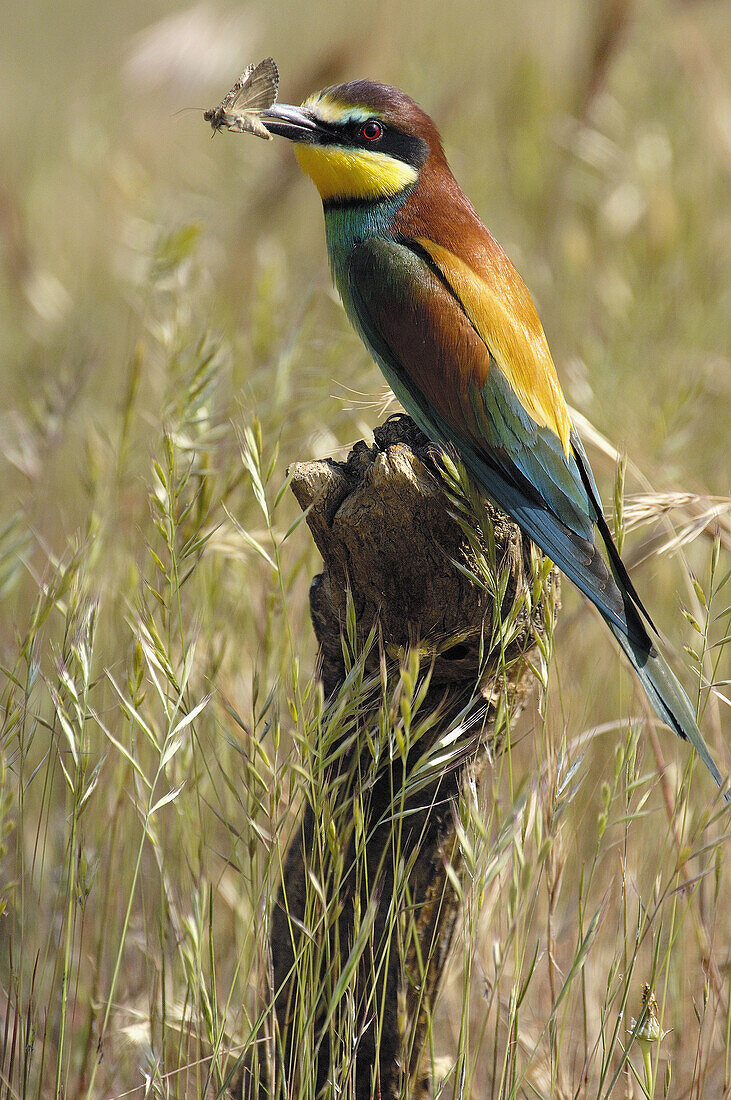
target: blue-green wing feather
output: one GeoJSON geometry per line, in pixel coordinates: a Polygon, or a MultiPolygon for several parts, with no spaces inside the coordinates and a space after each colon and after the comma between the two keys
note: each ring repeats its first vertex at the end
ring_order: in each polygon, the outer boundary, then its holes
{"type": "Polygon", "coordinates": [[[595,517],[595,506],[582,481],[573,453],[566,456],[560,440],[550,428],[539,426],[524,409],[495,360],[491,358],[488,378],[480,385],[468,385],[471,409],[480,427],[481,439],[491,448],[506,455],[506,464],[513,465],[537,492],[544,503],[564,525],[582,538],[592,540],[595,517]]]}

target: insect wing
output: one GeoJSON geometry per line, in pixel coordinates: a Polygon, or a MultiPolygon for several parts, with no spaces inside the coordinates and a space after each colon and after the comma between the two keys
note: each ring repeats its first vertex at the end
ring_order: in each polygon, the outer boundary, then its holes
{"type": "Polygon", "coordinates": [[[269,109],[277,99],[279,76],[277,66],[272,58],[267,58],[253,66],[249,66],[236,83],[222,104],[225,109],[232,112],[258,112],[269,109]]]}
{"type": "Polygon", "coordinates": [[[224,97],[219,105],[218,110],[223,113],[233,106],[237,97],[243,90],[249,77],[254,71],[256,67],[252,64],[247,67],[224,97]]]}

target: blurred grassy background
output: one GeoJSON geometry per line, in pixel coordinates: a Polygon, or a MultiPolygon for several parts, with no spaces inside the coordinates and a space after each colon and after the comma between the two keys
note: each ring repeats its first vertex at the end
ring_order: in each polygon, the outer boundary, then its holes
{"type": "MultiPolygon", "coordinates": [[[[85,1092],[102,1019],[106,1057],[95,1081],[113,1096],[138,1086],[143,1069],[158,1081],[178,1063],[159,1038],[160,989],[174,982],[175,941],[198,945],[211,883],[227,947],[215,959],[232,1006],[243,1002],[257,937],[246,930],[267,895],[258,854],[263,816],[283,821],[298,792],[275,784],[256,813],[237,783],[246,753],[222,699],[242,714],[252,711],[254,668],[265,696],[290,666],[287,621],[305,680],[315,664],[305,596],[317,559],[302,528],[282,548],[283,568],[275,577],[221,506],[259,541],[270,536],[238,457],[240,433],[255,415],[261,422],[276,492],[292,459],[344,452],[378,419],[369,399],[383,391],[382,378],[352,333],[329,285],[319,201],[285,146],[222,133],[212,140],[199,112],[219,100],[246,63],[271,53],[281,69],[280,99],[293,103],[321,85],[364,75],[401,85],[436,118],[455,174],[534,292],[569,401],[629,458],[627,492],[652,491],[639,535],[627,539],[628,558],[643,558],[669,536],[660,516],[671,490],[694,494],[668,520],[698,535],[680,555],[652,555],[637,575],[638,585],[677,654],[698,635],[680,614],[680,600],[705,624],[692,574],[707,586],[714,510],[728,569],[729,520],[731,133],[731,12],[724,2],[501,0],[488,5],[401,2],[217,5],[47,3],[3,7],[0,221],[0,659],[5,673],[0,821],[7,833],[0,871],[0,1000],[9,1021],[35,1021],[36,1053],[26,1054],[28,1095],[85,1092]],[[100,730],[105,726],[139,761],[149,749],[108,679],[173,729],[164,690],[156,702],[140,628],[156,618],[166,653],[190,662],[183,711],[215,693],[174,765],[189,782],[156,833],[147,819],[140,873],[133,878],[140,827],[131,766],[100,730]],[[168,508],[182,531],[195,520],[206,544],[188,549],[192,576],[180,600],[156,508],[168,508]],[[77,777],[63,778],[65,692],[62,671],[74,666],[93,697],[79,709],[77,777]],[[96,624],[90,672],[79,655],[93,605],[96,624]],[[74,995],[60,982],[66,963],[74,995]]],[[[638,708],[634,689],[604,633],[566,584],[550,712],[556,744],[638,708]]],[[[707,1071],[717,1096],[730,1075],[717,1046],[719,1019],[692,1012],[709,988],[700,963],[713,940],[728,1005],[729,912],[716,928],[704,884],[664,977],[673,995],[671,1058],[683,1089],[707,1071]]],[[[601,780],[611,773],[616,729],[589,746],[580,801],[569,810],[568,836],[589,835],[587,853],[569,850],[561,928],[571,941],[582,859],[593,858],[601,780]]],[[[674,860],[657,794],[621,865],[648,906],[659,869],[674,860]]],[[[730,768],[728,707],[703,691],[706,730],[723,772],[730,768]]],[[[607,503],[612,501],[615,458],[593,445],[588,450],[607,503]]],[[[458,969],[443,1001],[440,1055],[451,1055],[450,999],[460,999],[458,969]]],[[[625,836],[619,823],[600,876],[603,890],[620,872],[613,846],[625,836]]],[[[287,529],[297,509],[285,496],[272,523],[275,538],[287,529]]],[[[685,766],[685,749],[659,730],[665,758],[685,766]]],[[[192,1095],[201,1082],[179,1076],[158,1087],[192,1095]]],[[[719,862],[715,898],[728,899],[729,868],[719,862]]],[[[229,1039],[245,1030],[241,1015],[222,1011],[229,1039]]],[[[566,1064],[568,1094],[580,1087],[581,1063],[566,1064]]],[[[474,1096],[491,1079],[476,1054],[474,1096]]],[[[481,932],[486,961],[501,919],[481,932]]],[[[24,1094],[17,1054],[11,1095],[24,1094]]],[[[703,776],[693,792],[704,805],[711,788],[703,776]]],[[[527,737],[522,747],[526,772],[536,760],[527,737]]],[[[553,1077],[540,1096],[565,1087],[553,1077]]],[[[604,985],[599,951],[594,981],[604,985]]]]}

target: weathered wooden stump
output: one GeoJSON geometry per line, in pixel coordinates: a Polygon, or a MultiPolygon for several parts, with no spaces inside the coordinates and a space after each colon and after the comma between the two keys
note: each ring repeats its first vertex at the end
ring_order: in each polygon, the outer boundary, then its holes
{"type": "Polygon", "coordinates": [[[358,702],[356,727],[340,755],[331,748],[320,789],[307,804],[287,858],[272,927],[273,980],[278,1024],[276,1077],[287,1082],[288,1096],[426,1097],[431,1083],[422,1045],[458,916],[458,898],[446,869],[459,871],[460,855],[455,826],[461,783],[489,764],[508,712],[514,720],[536,683],[529,661],[545,631],[547,605],[557,606],[558,579],[507,516],[486,504],[480,546],[439,472],[439,455],[407,416],[395,416],[374,431],[375,444],[356,443],[346,462],[329,460],[295,463],[291,484],[325,564],[310,591],[311,616],[319,644],[327,710],[341,705],[349,665],[366,646],[363,674],[377,683],[358,702]],[[338,1050],[338,977],[355,957],[348,1002],[349,1081],[345,1093],[334,1090],[332,1050],[338,1050]],[[316,1057],[307,1059],[293,1037],[318,981],[326,991],[317,1012],[320,1041],[316,1057]],[[303,981],[301,965],[303,938],[328,940],[317,956],[333,970],[303,981]],[[320,890],[337,889],[337,918],[324,930],[310,898],[313,881],[320,890]],[[338,807],[338,835],[327,851],[322,850],[322,807],[338,807]],[[426,690],[414,715],[414,652],[426,690]],[[505,584],[500,608],[495,609],[495,584],[484,583],[486,561],[491,563],[488,573],[505,584]],[[401,699],[413,689],[408,706],[401,699]]]}

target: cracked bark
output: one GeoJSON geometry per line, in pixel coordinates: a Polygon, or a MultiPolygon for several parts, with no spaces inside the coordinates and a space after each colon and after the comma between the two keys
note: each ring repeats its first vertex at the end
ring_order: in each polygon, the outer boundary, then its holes
{"type": "MultiPolygon", "coordinates": [[[[358,1036],[349,1053],[352,1093],[358,1099],[407,1097],[419,1100],[429,1095],[430,1075],[424,1048],[429,1014],[433,1009],[459,913],[458,897],[446,870],[449,864],[459,873],[460,853],[455,827],[461,785],[487,768],[497,747],[496,714],[502,700],[514,720],[536,685],[528,660],[535,657],[536,638],[544,634],[547,600],[557,606],[557,573],[553,570],[537,602],[525,601],[508,648],[484,652],[494,614],[492,598],[467,575],[475,566],[475,549],[455,518],[435,461],[435,451],[409,417],[390,417],[374,434],[375,444],[356,443],[346,462],[329,460],[295,463],[290,482],[324,562],[323,572],[313,579],[310,594],[311,617],[320,649],[320,670],[326,697],[334,706],[347,675],[342,635],[352,598],[357,652],[375,627],[378,638],[365,659],[366,671],[379,674],[383,691],[363,707],[360,724],[378,730],[378,715],[396,687],[410,648],[419,647],[422,670],[429,668],[432,677],[418,716],[436,715],[433,726],[397,770],[387,752],[375,774],[360,741],[322,780],[337,799],[360,797],[367,810],[368,845],[359,851],[352,831],[340,840],[348,870],[339,883],[337,934],[327,933],[345,957],[353,946],[356,915],[362,920],[370,899],[378,899],[367,948],[358,961],[354,1000],[358,1036]],[[410,775],[430,742],[433,746],[467,706],[473,720],[464,722],[451,759],[416,794],[409,794],[410,775]],[[366,765],[372,770],[365,804],[360,786],[366,765]],[[410,896],[408,917],[393,911],[410,896]],[[368,997],[376,986],[380,1019],[368,997]],[[396,814],[400,783],[406,792],[396,814]],[[391,858],[398,835],[399,860],[391,858]]],[[[335,1095],[330,1050],[337,1049],[338,1035],[328,1035],[316,1062],[316,1083],[297,1081],[303,1059],[291,1037],[299,996],[295,962],[302,935],[317,936],[305,898],[311,873],[322,879],[321,852],[317,868],[315,809],[307,804],[289,851],[272,924],[273,987],[276,995],[278,1078],[288,1081],[289,1096],[335,1095]]],[[[486,505],[498,569],[508,574],[500,616],[503,621],[518,597],[533,590],[531,546],[514,523],[498,510],[486,505]]],[[[400,720],[398,705],[390,706],[395,725],[400,720]]]]}

